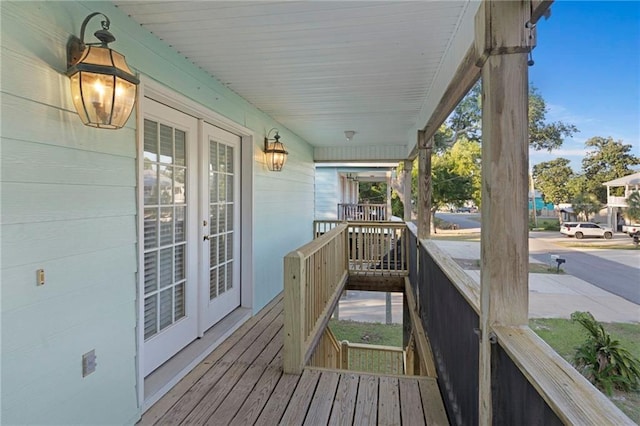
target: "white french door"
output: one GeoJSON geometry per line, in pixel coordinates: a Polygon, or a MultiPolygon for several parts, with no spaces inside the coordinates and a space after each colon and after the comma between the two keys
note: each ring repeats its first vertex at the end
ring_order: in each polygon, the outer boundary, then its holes
{"type": "Polygon", "coordinates": [[[142,366],[146,376],[240,305],[240,239],[240,179],[240,138],[167,106],[145,98],[144,112],[142,174],[144,188],[141,205],[142,224],[141,245],[144,272],[140,289],[144,336],[142,366]]]}
{"type": "Polygon", "coordinates": [[[203,127],[203,142],[201,146],[201,176],[199,181],[203,183],[201,193],[201,222],[202,227],[201,288],[201,331],[206,330],[240,305],[240,204],[240,137],[204,122],[203,127]]]}

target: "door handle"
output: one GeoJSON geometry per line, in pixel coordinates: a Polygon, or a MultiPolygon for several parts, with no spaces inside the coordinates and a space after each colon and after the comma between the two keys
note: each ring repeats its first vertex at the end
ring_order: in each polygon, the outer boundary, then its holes
{"type": "Polygon", "coordinates": [[[203,237],[203,241],[207,241],[211,239],[210,237],[212,236],[208,235],[204,235],[203,237]]]}

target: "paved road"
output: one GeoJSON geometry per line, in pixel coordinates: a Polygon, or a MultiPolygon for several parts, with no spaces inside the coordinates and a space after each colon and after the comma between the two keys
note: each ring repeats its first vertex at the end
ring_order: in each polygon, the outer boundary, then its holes
{"type": "MultiPolygon", "coordinates": [[[[571,248],[555,244],[554,242],[566,241],[566,237],[554,232],[531,232],[529,242],[530,256],[545,263],[549,263],[551,254],[559,255],[567,261],[562,267],[567,273],[634,303],[640,304],[640,250],[614,250],[571,248]]],[[[442,213],[438,211],[437,216],[449,222],[458,224],[460,229],[479,228],[479,214],[442,213]]],[[[613,239],[620,243],[630,243],[630,238],[623,234],[616,234],[613,239]]],[[[589,239],[582,242],[591,241],[598,243],[603,243],[601,239],[593,240],[589,239]]]]}
{"type": "MultiPolygon", "coordinates": [[[[531,233],[529,241],[530,256],[538,260],[548,263],[550,258],[550,254],[556,254],[566,259],[566,263],[561,266],[566,272],[589,283],[619,296],[636,304],[640,304],[640,251],[632,250],[599,250],[566,247],[554,244],[554,240],[562,242],[563,238],[545,233],[531,233]]],[[[624,239],[620,238],[621,242],[628,242],[628,236],[624,239]]]]}
{"type": "Polygon", "coordinates": [[[437,217],[448,222],[454,223],[458,225],[459,229],[463,229],[480,228],[480,213],[450,213],[436,212],[436,217],[437,217]]]}

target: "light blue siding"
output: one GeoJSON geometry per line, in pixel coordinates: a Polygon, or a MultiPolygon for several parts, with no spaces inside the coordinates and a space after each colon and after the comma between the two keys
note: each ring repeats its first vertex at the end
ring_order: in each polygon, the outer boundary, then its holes
{"type": "Polygon", "coordinates": [[[315,173],[316,178],[315,193],[316,198],[315,203],[315,215],[318,220],[337,219],[337,205],[341,202],[340,197],[340,180],[338,176],[338,169],[334,167],[317,167],[315,173]]]}
{"type": "Polygon", "coordinates": [[[140,415],[136,377],[137,267],[136,135],[135,118],[119,131],[99,130],[84,126],[73,109],[66,75],[66,42],[71,34],[78,35],[81,22],[90,13],[98,10],[109,16],[117,41],[112,46],[123,54],[135,70],[255,132],[253,184],[253,264],[243,270],[253,276],[255,312],[282,290],[282,256],[310,239],[314,208],[314,182],[313,148],[186,60],[108,2],[4,2],[0,3],[1,31],[1,168],[2,218],[1,229],[2,331],[2,424],[132,424],[140,415]],[[263,163],[262,138],[272,127],[277,127],[290,154],[283,172],[269,172],[263,163]],[[81,374],[81,354],[95,349],[98,366],[95,373],[83,378],[81,374]],[[36,269],[45,269],[46,285],[36,287],[36,269]]]}

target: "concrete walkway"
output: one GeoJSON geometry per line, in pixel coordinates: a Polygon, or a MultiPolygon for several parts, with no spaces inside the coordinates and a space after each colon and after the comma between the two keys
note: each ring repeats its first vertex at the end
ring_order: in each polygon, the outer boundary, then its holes
{"type": "MultiPolygon", "coordinates": [[[[587,282],[567,274],[550,274],[530,273],[529,278],[529,318],[569,318],[573,311],[590,311],[599,322],[640,322],[640,306],[590,284],[587,282]]],[[[453,258],[464,259],[480,259],[480,243],[471,241],[432,240],[453,258]]],[[[478,284],[480,281],[480,270],[465,270],[478,284]]],[[[530,258],[530,263],[542,263],[537,260],[530,258]]]]}

